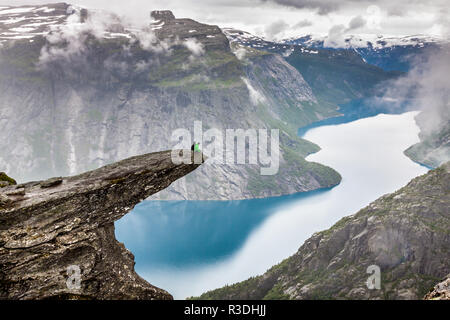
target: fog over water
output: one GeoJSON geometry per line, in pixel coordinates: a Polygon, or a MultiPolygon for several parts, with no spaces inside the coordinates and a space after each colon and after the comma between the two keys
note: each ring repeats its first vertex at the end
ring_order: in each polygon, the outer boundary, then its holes
{"type": "Polygon", "coordinates": [[[354,213],[382,195],[395,191],[417,176],[426,173],[428,169],[413,162],[403,154],[404,150],[418,141],[418,128],[414,120],[418,112],[409,112],[398,115],[380,115],[343,124],[312,128],[303,137],[318,144],[323,150],[308,157],[308,161],[320,162],[337,170],[343,177],[341,184],[329,190],[274,198],[234,201],[146,201],[136,207],[134,211],[116,223],[116,236],[136,256],[136,271],[149,282],[168,291],[178,300],[261,274],[271,267],[296,252],[303,242],[315,232],[329,228],[341,218],[354,213]]]}

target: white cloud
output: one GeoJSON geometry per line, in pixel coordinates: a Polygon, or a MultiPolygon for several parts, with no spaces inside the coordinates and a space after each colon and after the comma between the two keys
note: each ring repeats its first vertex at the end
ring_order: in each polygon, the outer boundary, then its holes
{"type": "Polygon", "coordinates": [[[241,78],[246,85],[248,89],[251,102],[255,105],[258,105],[259,103],[263,103],[267,100],[266,99],[263,94],[262,94],[255,89],[247,78],[241,77],[243,78],[241,78]]]}
{"type": "Polygon", "coordinates": [[[203,45],[195,38],[189,38],[185,40],[181,43],[189,50],[190,50],[193,56],[196,57],[203,55],[205,51],[203,45]]]}
{"type": "Polygon", "coordinates": [[[42,48],[39,62],[41,65],[56,59],[71,59],[72,57],[84,52],[86,48],[85,42],[89,34],[95,37],[101,36],[106,30],[105,18],[101,15],[93,13],[83,24],[81,21],[81,12],[78,8],[73,14],[68,17],[66,24],[55,26],[46,37],[48,42],[49,43],[42,48]]]}
{"type": "Polygon", "coordinates": [[[244,60],[246,56],[247,52],[247,50],[243,47],[238,47],[237,49],[233,51],[233,52],[238,59],[240,60],[244,60]]]}
{"type": "Polygon", "coordinates": [[[285,30],[291,27],[283,20],[278,20],[268,25],[265,29],[265,35],[267,39],[273,40],[279,38],[283,37],[285,30]]]}
{"type": "MultiPolygon", "coordinates": [[[[412,35],[426,32],[443,33],[445,22],[450,20],[450,16],[447,10],[448,0],[346,0],[341,1],[335,0],[231,0],[224,1],[210,0],[154,0],[150,1],[142,0],[77,0],[76,2],[89,8],[99,8],[113,11],[120,15],[131,17],[134,23],[147,24],[150,18],[149,11],[156,9],[165,9],[172,10],[177,17],[187,17],[210,24],[216,24],[222,27],[235,27],[263,36],[267,27],[282,19],[288,26],[293,26],[305,19],[312,22],[312,26],[306,26],[299,30],[289,28],[285,30],[286,36],[294,36],[308,33],[327,34],[331,26],[343,24],[347,25],[351,18],[359,15],[365,17],[367,24],[357,31],[366,34],[412,35]]],[[[22,4],[48,3],[48,0],[21,0],[22,4]]],[[[12,5],[13,0],[0,0],[0,3],[12,5]]]]}
{"type": "MultiPolygon", "coordinates": [[[[52,26],[51,32],[46,35],[47,43],[42,49],[39,61],[40,66],[43,67],[49,62],[63,59],[69,61],[85,53],[87,49],[86,43],[89,37],[101,39],[109,32],[123,32],[124,28],[132,23],[125,20],[127,17],[121,17],[108,11],[100,10],[90,10],[86,19],[82,18],[82,13],[81,8],[72,7],[71,14],[67,19],[66,24],[52,26]]],[[[124,45],[124,53],[129,52],[130,45],[137,42],[142,49],[156,53],[170,54],[172,46],[178,43],[178,40],[170,41],[162,41],[158,39],[152,30],[148,26],[141,29],[137,29],[132,34],[128,45],[124,45]]],[[[139,65],[135,67],[140,70],[144,65],[139,65]]],[[[114,64],[107,62],[109,68],[114,64]]],[[[191,44],[190,47],[195,49],[195,44],[191,44]]]]}

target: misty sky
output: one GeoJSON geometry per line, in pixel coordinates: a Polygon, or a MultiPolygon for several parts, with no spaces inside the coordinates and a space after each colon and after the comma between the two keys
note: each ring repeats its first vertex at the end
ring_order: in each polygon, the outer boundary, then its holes
{"type": "MultiPolygon", "coordinates": [[[[153,10],[168,9],[172,10],[177,17],[189,17],[204,23],[216,24],[222,27],[234,27],[273,39],[312,33],[319,34],[328,34],[331,29],[339,27],[349,34],[366,34],[405,35],[426,34],[448,38],[450,29],[450,13],[448,0],[332,0],[126,0],[74,0],[71,4],[77,4],[90,8],[105,9],[124,15],[132,17],[136,22],[142,22],[149,19],[149,11],[153,10]]],[[[41,4],[52,2],[47,0],[0,0],[1,5],[41,4]]]]}

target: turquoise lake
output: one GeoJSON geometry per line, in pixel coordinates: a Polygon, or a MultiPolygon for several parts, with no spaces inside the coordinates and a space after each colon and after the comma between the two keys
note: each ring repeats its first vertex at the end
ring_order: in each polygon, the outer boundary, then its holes
{"type": "Polygon", "coordinates": [[[414,177],[425,173],[428,169],[413,162],[403,154],[404,150],[418,141],[418,128],[414,120],[417,111],[398,114],[380,114],[361,119],[355,118],[329,120],[299,131],[304,138],[314,142],[323,149],[317,153],[309,156],[307,160],[329,165],[338,171],[343,177],[341,184],[329,189],[272,198],[235,201],[146,201],[136,206],[134,210],[116,223],[116,236],[135,256],[137,272],[149,282],[168,291],[178,300],[260,274],[294,253],[312,233],[329,228],[341,218],[355,213],[383,194],[395,191],[414,177]]]}

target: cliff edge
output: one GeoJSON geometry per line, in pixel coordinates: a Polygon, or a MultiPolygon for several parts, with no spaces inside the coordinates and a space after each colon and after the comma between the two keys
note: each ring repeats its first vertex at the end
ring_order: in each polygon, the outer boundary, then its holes
{"type": "Polygon", "coordinates": [[[123,245],[115,239],[114,222],[132,210],[135,205],[149,196],[167,187],[174,181],[186,175],[198,167],[198,164],[172,164],[171,151],[164,151],[134,157],[79,175],[71,177],[52,178],[48,180],[8,186],[0,188],[0,269],[0,299],[172,299],[171,295],[165,291],[153,286],[137,275],[134,270],[134,257],[123,245]]]}

